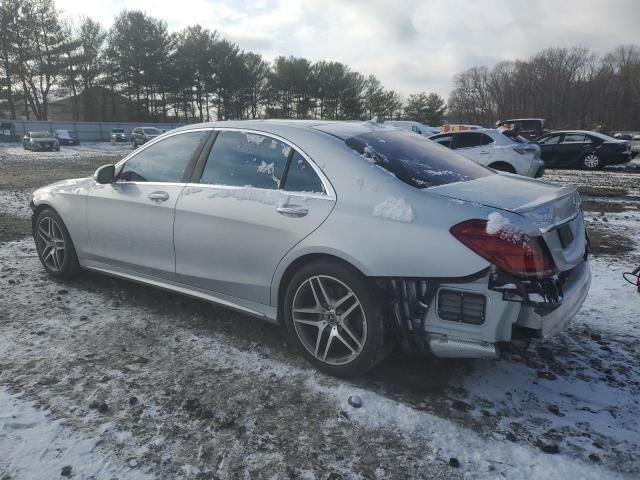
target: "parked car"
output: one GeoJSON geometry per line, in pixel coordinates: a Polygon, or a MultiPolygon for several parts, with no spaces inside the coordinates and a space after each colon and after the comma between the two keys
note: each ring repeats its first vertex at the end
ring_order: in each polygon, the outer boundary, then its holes
{"type": "Polygon", "coordinates": [[[516,129],[519,135],[530,141],[539,137],[548,132],[545,128],[545,119],[537,118],[520,118],[516,119],[501,120],[497,122],[495,128],[506,127],[509,129],[516,129]]]}
{"type": "Polygon", "coordinates": [[[112,143],[123,142],[127,142],[128,140],[127,136],[124,129],[122,128],[113,128],[110,133],[110,139],[112,143]]]}
{"type": "Polygon", "coordinates": [[[50,150],[51,151],[60,151],[60,145],[57,139],[48,131],[27,131],[23,138],[23,147],[25,150],[38,151],[50,150]]]}
{"type": "Polygon", "coordinates": [[[478,125],[458,124],[444,124],[440,129],[440,133],[444,133],[459,132],[473,130],[483,129],[484,127],[478,125]]]}
{"type": "Polygon", "coordinates": [[[155,138],[163,133],[160,129],[153,127],[137,127],[132,130],[131,135],[131,142],[134,149],[144,144],[150,140],[155,138]]]}
{"type": "Polygon", "coordinates": [[[55,138],[57,139],[60,145],[79,145],[80,141],[74,133],[69,130],[56,130],[54,133],[55,138]]]}
{"type": "Polygon", "coordinates": [[[540,149],[536,144],[531,144],[521,137],[493,129],[478,129],[474,130],[452,133],[443,133],[429,137],[429,139],[441,145],[454,150],[465,157],[477,163],[497,170],[535,178],[541,177],[544,173],[545,164],[540,158],[540,149]]]}
{"type": "Polygon", "coordinates": [[[432,127],[415,121],[385,121],[384,124],[385,125],[391,126],[405,130],[411,131],[422,135],[429,136],[440,132],[439,128],[432,127]]]}
{"type": "Polygon", "coordinates": [[[498,357],[500,343],[533,336],[546,337],[563,328],[579,310],[589,290],[590,276],[585,228],[576,187],[565,187],[489,170],[421,136],[364,122],[233,121],[186,126],[158,137],[118,162],[98,168],[93,177],[62,181],[36,190],[32,199],[33,232],[42,266],[53,277],[68,277],[84,269],[124,278],[210,301],[284,326],[303,355],[318,368],[335,375],[358,375],[382,361],[396,341],[413,351],[430,351],[441,357],[498,357]]]}
{"type": "Polygon", "coordinates": [[[583,168],[591,170],[598,169],[608,165],[627,163],[633,156],[629,142],[621,140],[593,131],[571,130],[573,131],[556,131],[543,136],[534,141],[541,147],[541,156],[547,167],[562,167],[583,168]]]}

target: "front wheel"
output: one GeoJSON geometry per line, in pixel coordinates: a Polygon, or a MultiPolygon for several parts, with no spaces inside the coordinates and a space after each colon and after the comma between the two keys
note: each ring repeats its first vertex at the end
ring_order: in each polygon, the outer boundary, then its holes
{"type": "Polygon", "coordinates": [[[68,231],[61,218],[53,209],[45,209],[38,216],[36,220],[33,233],[39,258],[47,273],[55,277],[70,277],[77,273],[80,269],[78,260],[75,249],[68,231]]]}
{"type": "Polygon", "coordinates": [[[594,153],[589,153],[582,158],[582,167],[589,170],[594,170],[599,168],[602,166],[601,161],[598,155],[594,153]]]}
{"type": "Polygon", "coordinates": [[[136,149],[137,148],[137,144],[136,144],[135,140],[132,140],[132,149],[136,149]]]}
{"type": "Polygon", "coordinates": [[[319,369],[329,374],[343,377],[359,375],[369,370],[384,359],[389,351],[389,339],[386,333],[382,307],[375,299],[365,279],[359,272],[341,263],[324,261],[310,263],[299,270],[289,282],[284,299],[284,323],[291,338],[309,361],[319,369]]]}

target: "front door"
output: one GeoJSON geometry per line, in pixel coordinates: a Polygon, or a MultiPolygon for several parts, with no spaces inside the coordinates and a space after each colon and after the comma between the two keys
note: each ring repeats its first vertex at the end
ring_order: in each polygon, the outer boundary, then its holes
{"type": "Polygon", "coordinates": [[[308,159],[281,140],[253,132],[220,130],[207,159],[198,185],[190,184],[183,192],[176,207],[175,228],[176,270],[182,282],[221,294],[268,305],[270,301],[271,282],[278,264],[288,251],[318,227],[328,216],[335,203],[335,198],[308,159]]]}
{"type": "Polygon", "coordinates": [[[132,270],[137,272],[171,279],[175,277],[175,254],[173,244],[173,227],[175,207],[180,194],[186,184],[185,179],[196,153],[209,132],[205,131],[192,131],[172,135],[134,153],[117,169],[116,182],[105,185],[95,184],[89,193],[87,206],[90,260],[132,270]]]}

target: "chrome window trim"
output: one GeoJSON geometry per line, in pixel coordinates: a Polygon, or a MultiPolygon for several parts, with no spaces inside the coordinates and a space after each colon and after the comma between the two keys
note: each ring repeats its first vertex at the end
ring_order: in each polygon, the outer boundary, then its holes
{"type": "MultiPolygon", "coordinates": [[[[292,142],[276,134],[253,129],[249,129],[234,127],[213,127],[213,130],[218,131],[228,131],[255,134],[275,139],[289,146],[298,152],[311,166],[320,179],[327,194],[314,194],[320,197],[325,197],[329,199],[336,200],[336,195],[335,191],[329,180],[320,168],[303,149],[292,142]]],[[[279,189],[262,189],[260,190],[278,191],[289,194],[303,194],[306,192],[291,192],[279,189]]],[[[236,186],[217,185],[218,187],[225,187],[246,188],[248,187],[236,186]]],[[[200,183],[196,185],[213,185],[200,183]]],[[[254,188],[258,187],[250,187],[254,188]]]]}
{"type": "Polygon", "coordinates": [[[308,198],[313,198],[322,200],[335,201],[335,197],[330,196],[326,194],[311,192],[290,191],[281,189],[267,189],[258,187],[254,187],[250,185],[243,186],[218,184],[194,183],[188,183],[184,185],[187,188],[206,188],[217,189],[232,190],[249,189],[247,188],[268,192],[278,192],[284,195],[308,198]]]}

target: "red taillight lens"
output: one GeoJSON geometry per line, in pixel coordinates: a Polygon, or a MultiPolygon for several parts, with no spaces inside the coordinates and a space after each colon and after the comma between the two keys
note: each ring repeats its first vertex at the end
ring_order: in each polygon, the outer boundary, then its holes
{"type": "Polygon", "coordinates": [[[463,222],[449,229],[453,236],[473,251],[498,267],[512,274],[523,277],[534,277],[541,278],[553,274],[554,265],[543,249],[538,239],[532,238],[522,232],[516,231],[500,231],[493,233],[487,233],[487,220],[476,219],[463,222]]]}

